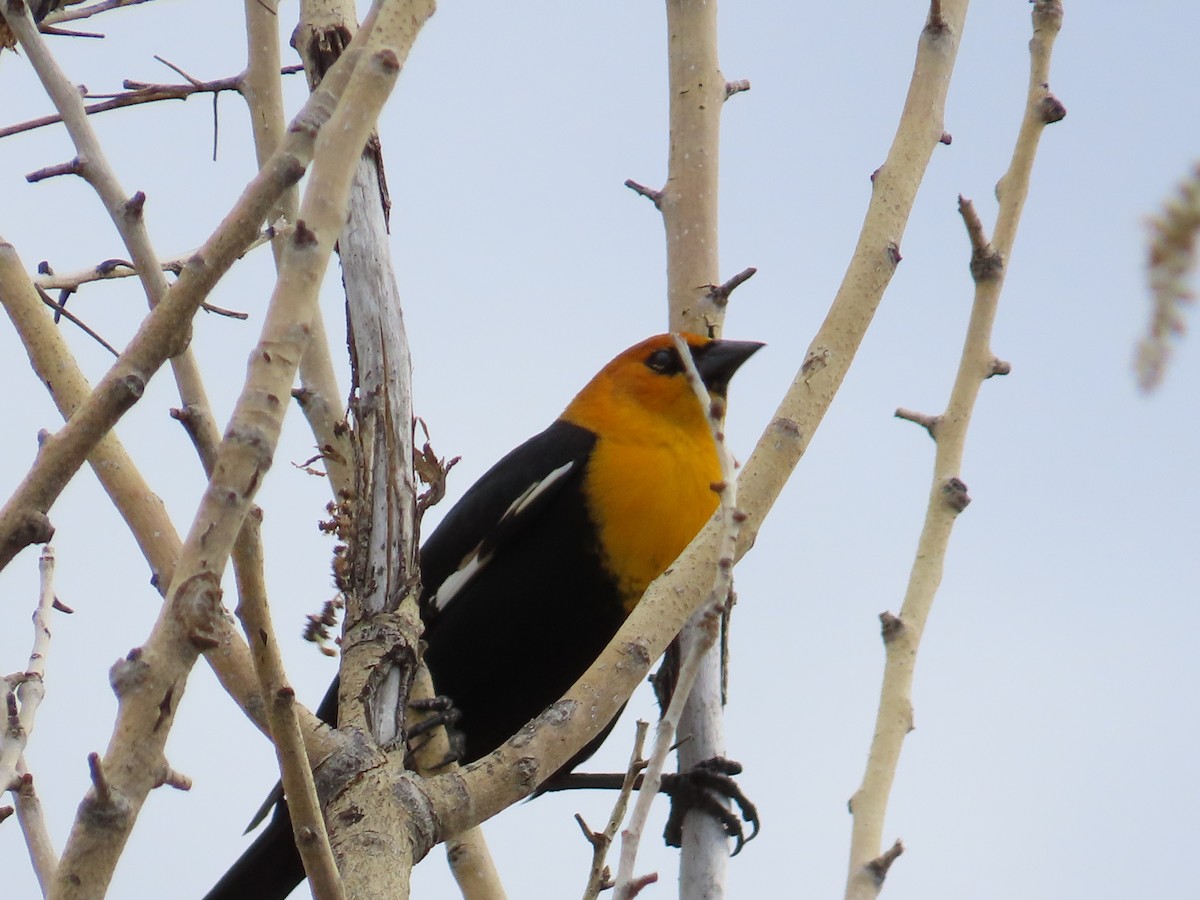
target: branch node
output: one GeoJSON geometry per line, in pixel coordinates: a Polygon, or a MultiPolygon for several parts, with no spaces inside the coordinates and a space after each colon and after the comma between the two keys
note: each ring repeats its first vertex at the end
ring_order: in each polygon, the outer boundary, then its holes
{"type": "Polygon", "coordinates": [[[311,248],[318,244],[318,239],[316,233],[308,226],[304,220],[298,220],[293,233],[293,239],[294,245],[298,248],[311,248]]]}
{"type": "Polygon", "coordinates": [[[977,284],[998,279],[1004,267],[1003,258],[991,243],[986,234],[973,202],[959,194],[959,210],[967,230],[972,249],[970,268],[972,276],[977,284]]]}
{"type": "Polygon", "coordinates": [[[990,378],[994,376],[1002,376],[1010,374],[1012,370],[1012,365],[1009,361],[1001,360],[997,358],[993,358],[991,362],[989,370],[986,377],[990,378]]]}
{"type": "Polygon", "coordinates": [[[585,838],[594,849],[608,844],[603,833],[594,831],[586,823],[581,814],[575,812],[574,817],[582,832],[585,838]]]}
{"type": "Polygon", "coordinates": [[[904,408],[897,408],[894,413],[894,417],[917,424],[924,428],[932,439],[936,441],[938,429],[942,420],[941,416],[922,413],[904,408]]]}
{"type": "Polygon", "coordinates": [[[952,144],[952,135],[948,132],[943,131],[939,139],[939,143],[943,144],[948,146],[952,144]]]}
{"type": "Polygon", "coordinates": [[[132,649],[125,657],[119,660],[110,668],[109,675],[110,685],[118,699],[122,698],[130,691],[140,686],[146,676],[149,666],[142,658],[142,649],[138,647],[132,649]]]}
{"type": "Polygon", "coordinates": [[[749,80],[745,79],[726,82],[725,89],[725,100],[739,93],[748,91],[752,88],[749,80]]]}
{"type": "Polygon", "coordinates": [[[948,26],[942,14],[941,4],[940,0],[931,0],[930,5],[930,9],[926,25],[925,31],[932,35],[938,35],[947,30],[948,26]]]}
{"type": "Polygon", "coordinates": [[[69,161],[49,166],[36,170],[25,176],[28,183],[36,183],[49,178],[64,175],[78,175],[82,177],[82,167],[78,157],[69,161]]]}
{"type": "Polygon", "coordinates": [[[903,843],[898,838],[892,847],[870,862],[865,867],[874,880],[877,887],[881,887],[891,866],[904,851],[903,843]]]}
{"type": "Polygon", "coordinates": [[[757,270],[755,267],[748,267],[720,285],[706,285],[708,292],[708,299],[715,305],[719,307],[726,307],[733,291],[756,274],[757,270]]]}
{"type": "Polygon", "coordinates": [[[139,190],[133,194],[125,204],[124,213],[127,218],[132,221],[140,220],[142,216],[146,197],[145,193],[139,190]]]}
{"type": "Polygon", "coordinates": [[[969,505],[971,501],[966,484],[957,477],[953,476],[945,480],[941,488],[946,504],[956,513],[960,513],[969,505]]]}
{"type": "Polygon", "coordinates": [[[903,633],[906,627],[902,619],[889,611],[885,611],[879,615],[881,626],[881,636],[885,645],[892,643],[899,635],[903,633]]]}
{"type": "Polygon", "coordinates": [[[1064,104],[1051,93],[1048,92],[1040,101],[1038,107],[1039,114],[1044,125],[1054,124],[1064,119],[1067,111],[1064,104]]]}
{"type": "Polygon", "coordinates": [[[657,209],[661,209],[662,191],[653,189],[636,182],[631,179],[627,179],[623,184],[628,188],[651,201],[657,209]]]}
{"type": "Polygon", "coordinates": [[[97,800],[104,805],[112,804],[112,795],[111,788],[103,769],[102,761],[99,754],[93,751],[89,753],[87,758],[91,780],[96,793],[97,800]]]}
{"type": "Polygon", "coordinates": [[[192,781],[190,777],[173,769],[168,764],[164,763],[160,770],[156,773],[154,787],[168,786],[181,791],[190,791],[192,787],[192,781]]]}

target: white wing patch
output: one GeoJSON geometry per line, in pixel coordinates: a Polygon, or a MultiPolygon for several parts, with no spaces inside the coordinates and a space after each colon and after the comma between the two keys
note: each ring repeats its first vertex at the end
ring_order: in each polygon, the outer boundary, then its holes
{"type": "Polygon", "coordinates": [[[576,463],[572,460],[552,471],[544,478],[532,485],[513,501],[500,520],[500,524],[518,515],[556,482],[560,480],[573,469],[576,463]]]}
{"type": "Polygon", "coordinates": [[[478,550],[454,572],[444,579],[434,596],[434,607],[439,611],[443,610],[450,601],[491,559],[491,553],[481,556],[478,550]]]}
{"type": "MultiPolygon", "coordinates": [[[[459,567],[456,571],[447,576],[434,594],[433,602],[437,611],[443,610],[456,595],[485,567],[492,557],[492,552],[482,552],[486,539],[459,567]]],[[[531,485],[511,503],[495,527],[501,528],[518,516],[552,486],[566,476],[576,465],[576,461],[570,461],[548,473],[546,477],[531,485]]]]}

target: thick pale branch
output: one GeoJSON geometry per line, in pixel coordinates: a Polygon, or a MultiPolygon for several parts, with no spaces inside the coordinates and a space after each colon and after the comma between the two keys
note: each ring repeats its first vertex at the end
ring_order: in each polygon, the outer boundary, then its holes
{"type": "MultiPolygon", "coordinates": [[[[355,148],[359,157],[350,189],[349,211],[338,243],[347,300],[354,379],[351,413],[354,427],[350,440],[334,445],[335,455],[352,454],[354,483],[341,493],[351,512],[338,719],[340,727],[363,730],[392,760],[403,761],[407,697],[416,668],[420,621],[415,602],[416,551],[411,368],[397,285],[390,261],[387,236],[388,207],[377,136],[355,148]]],[[[402,828],[382,828],[392,810],[387,798],[365,790],[335,797],[327,813],[348,894],[406,895],[415,849],[402,828]]],[[[304,2],[295,39],[311,83],[317,83],[355,29],[353,3],[304,2]]],[[[367,47],[392,46],[404,53],[435,6],[430,1],[385,8],[367,47]]]]}
{"type": "MultiPolygon", "coordinates": [[[[665,232],[669,329],[720,337],[728,295],[753,272],[748,270],[721,286],[719,265],[718,188],[721,113],[725,100],[740,87],[728,84],[718,65],[717,3],[700,0],[667,0],[669,123],[668,178],[655,204],[662,213],[665,232]]],[[[721,661],[714,652],[697,661],[695,688],[676,722],[689,739],[678,752],[679,768],[687,770],[701,761],[725,753],[721,661]]],[[[713,818],[687,814],[682,842],[680,884],[685,896],[702,883],[711,898],[723,896],[727,855],[724,832],[713,818]]],[[[698,619],[686,626],[679,639],[683,647],[705,645],[708,631],[698,619]]],[[[631,869],[621,890],[633,891],[631,869]]]]}
{"type": "MultiPolygon", "coordinates": [[[[75,162],[76,172],[92,186],[102,201],[129,252],[152,309],[167,297],[169,287],[149,238],[144,216],[145,195],[140,191],[128,198],[106,158],[90,122],[78,91],[52,57],[22,2],[19,11],[14,3],[7,14],[8,22],[60,114],[77,152],[75,162]]],[[[220,439],[211,411],[198,364],[188,345],[190,336],[186,330],[181,330],[168,356],[183,406],[187,410],[198,448],[214,447],[220,439]]],[[[243,560],[262,556],[255,548],[248,548],[242,539],[234,558],[235,568],[241,567],[243,560]]],[[[200,90],[203,84],[179,68],[158,58],[200,90]]],[[[137,394],[131,393],[130,403],[134,402],[143,389],[149,375],[139,373],[137,394]]]]}
{"type": "Polygon", "coordinates": [[[662,212],[666,236],[669,327],[673,331],[720,334],[721,317],[711,314],[707,285],[719,283],[718,228],[718,177],[720,114],[727,92],[726,81],[720,70],[717,49],[717,3],[692,0],[667,0],[669,108],[670,127],[667,181],[656,204],[662,212]]]}
{"type": "MultiPolygon", "coordinates": [[[[312,322],[312,336],[300,366],[301,389],[307,401],[300,405],[320,448],[334,501],[347,497],[353,486],[350,449],[343,423],[346,417],[333,365],[323,316],[317,315],[312,322]]],[[[248,54],[247,68],[242,77],[242,94],[249,108],[258,161],[261,166],[284,140],[286,135],[281,83],[277,12],[258,0],[245,0],[248,54]]],[[[281,195],[272,211],[271,220],[295,221],[299,200],[296,188],[292,187],[281,195]]],[[[283,243],[276,240],[274,248],[277,266],[282,252],[283,243]]]]}
{"type": "MultiPolygon", "coordinates": [[[[246,520],[243,529],[253,529],[253,540],[239,541],[235,548],[235,570],[238,576],[239,616],[252,651],[288,805],[294,839],[314,896],[326,900],[336,900],[344,894],[328,838],[298,716],[294,692],[288,682],[271,617],[263,573],[259,517],[256,509],[246,520]]],[[[248,55],[247,68],[239,78],[239,87],[249,109],[258,163],[263,166],[285,139],[277,13],[256,0],[245,0],[248,55]]],[[[317,310],[312,321],[312,335],[299,369],[303,380],[306,360],[323,359],[332,374],[322,317],[317,310]]],[[[299,199],[295,185],[282,192],[269,213],[273,221],[296,222],[299,199]]],[[[281,268],[287,242],[282,236],[272,243],[277,270],[281,268]]]]}

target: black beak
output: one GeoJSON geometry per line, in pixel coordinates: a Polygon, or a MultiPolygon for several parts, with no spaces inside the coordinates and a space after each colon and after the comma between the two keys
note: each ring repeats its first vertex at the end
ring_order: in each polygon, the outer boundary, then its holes
{"type": "Polygon", "coordinates": [[[715,340],[692,350],[694,361],[703,382],[710,394],[724,397],[731,377],[746,360],[763,346],[762,342],[746,341],[715,340]]]}

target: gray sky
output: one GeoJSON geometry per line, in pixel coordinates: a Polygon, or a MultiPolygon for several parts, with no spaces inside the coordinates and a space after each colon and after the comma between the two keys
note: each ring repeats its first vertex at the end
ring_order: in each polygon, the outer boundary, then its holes
{"type": "MultiPolygon", "coordinates": [[[[1145,222],[1200,153],[1195,111],[1200,6],[1181,0],[1142,4],[1068,3],[1050,84],[1069,114],[1044,135],[992,342],[1014,372],[983,386],[961,474],[975,500],[959,521],[916,673],[916,728],[905,745],[885,832],[907,843],[883,895],[904,898],[1121,898],[1175,894],[1199,839],[1200,741],[1196,526],[1200,346],[1184,342],[1160,391],[1148,400],[1135,391],[1129,359],[1148,310],[1143,274],[1145,222]]],[[[415,361],[415,403],[440,453],[464,457],[450,480],[452,501],[502,453],[550,422],[584,381],[616,352],[665,326],[662,223],[650,204],[621,187],[626,177],[657,186],[665,176],[665,35],[661,3],[444,4],[419,40],[381,124],[393,202],[392,239],[415,361]]],[[[924,511],[934,447],[921,429],[890,417],[897,405],[940,412],[957,362],[972,292],[956,194],[974,198],[989,230],[1027,86],[1028,3],[977,3],[969,15],[946,115],[953,145],[937,148],[901,248],[904,257],[846,384],[752,551],[739,568],[728,728],[730,753],[747,767],[741,783],[762,811],[763,834],[730,864],[731,897],[840,896],[851,822],[845,807],[862,774],[883,662],[876,615],[898,609],[924,511]]],[[[754,84],[724,109],[721,195],[723,275],[759,267],[731,304],[725,334],[769,343],[734,380],[729,431],[734,451],[746,455],[799,364],[841,278],[903,100],[926,7],[920,3],[744,4],[721,8],[723,73],[754,84]]],[[[78,611],[57,621],[45,700],[28,755],[59,849],[86,783],[85,755],[108,744],[115,707],[106,668],[147,635],[159,604],[141,557],[89,472],[81,473],[54,509],[60,597],[78,611]]],[[[191,793],[156,791],[146,805],[110,893],[117,898],[199,897],[245,844],[240,832],[274,778],[274,754],[198,666],[167,749],[173,765],[196,780],[191,793]]],[[[164,256],[204,240],[253,173],[243,104],[228,95],[220,100],[220,160],[210,163],[212,118],[207,98],[107,114],[93,120],[128,191],[145,190],[152,237],[164,256]]],[[[70,77],[96,91],[118,90],[122,78],[175,81],[155,52],[204,79],[233,74],[244,65],[240,5],[161,2],[99,19],[107,41],[53,40],[70,77]]],[[[316,701],[335,668],[296,637],[303,619],[330,595],[329,541],[317,533],[327,488],[291,465],[311,455],[312,438],[293,413],[263,493],[270,588],[298,694],[316,701]]],[[[77,179],[26,185],[22,174],[74,155],[60,128],[0,141],[0,231],[32,268],[43,258],[64,272],[125,254],[91,192],[77,179]]],[[[602,823],[612,798],[576,794],[519,805],[486,826],[511,897],[575,896],[583,890],[589,853],[570,815],[602,823]]],[[[230,412],[272,283],[265,249],[240,262],[212,301],[252,313],[248,323],[201,315],[194,340],[220,421],[230,412]]],[[[193,451],[166,410],[179,401],[163,373],[119,431],[184,532],[204,484],[193,451]]],[[[36,430],[59,422],[7,324],[0,325],[0,357],[7,387],[0,492],[6,495],[29,467],[36,430]]],[[[1,576],[0,671],[26,665],[37,553],[27,550],[1,576]]],[[[126,281],[86,288],[69,306],[120,347],[145,313],[141,289],[126,281]]],[[[0,118],[5,124],[49,111],[22,58],[0,58],[0,118]]],[[[0,868],[19,899],[37,894],[14,820],[0,826],[0,868]]],[[[639,693],[591,770],[622,766],[637,715],[653,715],[651,697],[639,693]]],[[[418,868],[416,896],[454,897],[440,852],[418,868]]],[[[649,839],[641,859],[668,883],[645,896],[671,896],[676,856],[649,839]]],[[[69,328],[68,337],[94,380],[109,364],[103,350],[69,328]]],[[[337,346],[343,317],[334,276],[324,299],[337,346]]],[[[290,109],[298,108],[304,86],[291,81],[290,109]]]]}

